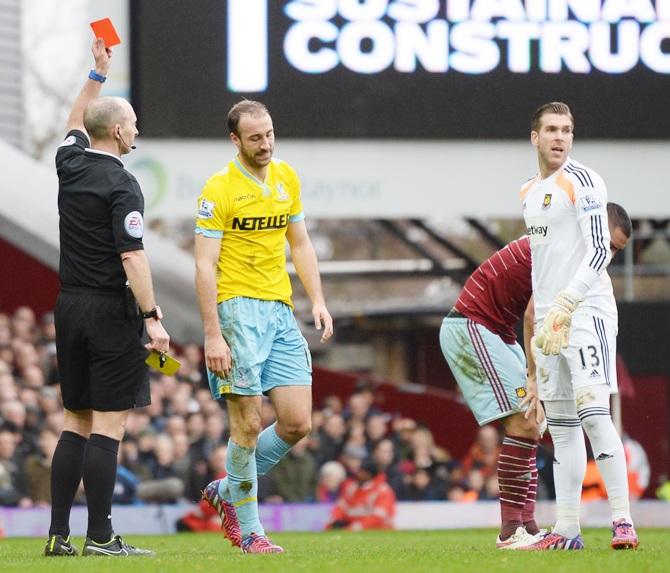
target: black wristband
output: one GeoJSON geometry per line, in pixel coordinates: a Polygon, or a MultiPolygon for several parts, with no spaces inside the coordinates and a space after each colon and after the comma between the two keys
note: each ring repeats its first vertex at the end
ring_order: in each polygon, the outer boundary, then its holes
{"type": "Polygon", "coordinates": [[[156,305],[149,311],[141,311],[141,315],[143,319],[153,318],[156,320],[161,320],[163,316],[160,307],[156,305]]]}

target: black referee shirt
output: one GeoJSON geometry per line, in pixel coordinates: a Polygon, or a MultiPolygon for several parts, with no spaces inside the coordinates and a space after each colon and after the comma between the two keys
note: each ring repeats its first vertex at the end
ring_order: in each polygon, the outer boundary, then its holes
{"type": "Polygon", "coordinates": [[[72,129],[57,150],[56,163],[59,185],[58,197],[60,240],[60,264],[59,269],[61,285],[106,290],[120,290],[126,283],[126,277],[119,253],[142,249],[144,199],[136,178],[126,171],[120,159],[108,153],[88,149],[89,141],[85,133],[72,129]]]}

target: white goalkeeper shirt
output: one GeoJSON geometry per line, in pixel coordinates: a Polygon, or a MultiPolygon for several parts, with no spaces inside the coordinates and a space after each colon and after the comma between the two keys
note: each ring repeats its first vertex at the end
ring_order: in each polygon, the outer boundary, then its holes
{"type": "Polygon", "coordinates": [[[607,191],[604,181],[596,172],[569,157],[563,166],[546,179],[541,179],[540,174],[524,184],[521,190],[524,217],[531,245],[532,265],[532,280],[537,324],[541,325],[557,294],[565,290],[581,302],[574,314],[592,314],[617,324],[617,310],[610,278],[606,270],[611,259],[610,238],[607,214],[607,191]]]}

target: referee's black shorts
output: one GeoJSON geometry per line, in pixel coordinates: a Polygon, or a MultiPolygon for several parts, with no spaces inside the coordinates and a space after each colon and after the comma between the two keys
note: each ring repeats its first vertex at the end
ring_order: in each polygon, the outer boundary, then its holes
{"type": "Polygon", "coordinates": [[[129,317],[125,295],[85,289],[64,288],[59,294],[55,309],[55,321],[58,368],[64,407],[69,410],[121,411],[150,404],[148,369],[145,360],[149,353],[142,343],[143,321],[139,314],[129,317]]]}

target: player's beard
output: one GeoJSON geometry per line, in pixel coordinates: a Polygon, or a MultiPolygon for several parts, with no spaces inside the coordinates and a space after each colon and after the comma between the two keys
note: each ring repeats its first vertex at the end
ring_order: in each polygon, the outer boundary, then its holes
{"type": "Polygon", "coordinates": [[[262,168],[268,165],[272,159],[273,151],[272,147],[267,153],[263,154],[259,152],[251,153],[243,146],[241,146],[239,151],[245,162],[248,165],[253,168],[262,168]],[[258,156],[263,157],[259,161],[258,156]]]}

